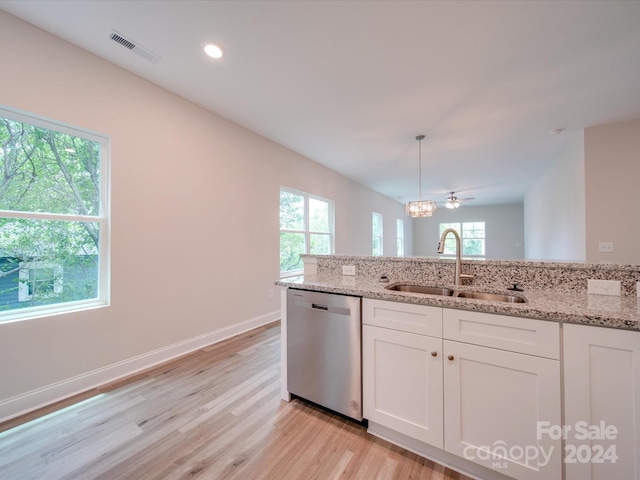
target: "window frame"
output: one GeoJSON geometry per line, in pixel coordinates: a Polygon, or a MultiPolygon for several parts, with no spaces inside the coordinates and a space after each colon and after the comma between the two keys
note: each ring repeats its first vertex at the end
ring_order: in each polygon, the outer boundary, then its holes
{"type": "MultiPolygon", "coordinates": [[[[462,253],[461,251],[461,257],[468,259],[486,260],[486,221],[466,221],[464,222],[440,222],[438,226],[438,240],[440,239],[443,230],[441,225],[447,225],[447,228],[455,228],[451,225],[458,225],[455,229],[460,236],[462,253]],[[466,254],[464,251],[464,239],[469,240],[482,240],[484,245],[484,255],[480,255],[466,254]],[[477,224],[482,223],[484,227],[484,237],[480,238],[476,237],[466,238],[464,236],[464,224],[477,224]]],[[[443,253],[442,256],[446,258],[455,258],[455,254],[447,253],[443,253]]],[[[447,241],[452,240],[454,237],[447,237],[447,241]]]]}
{"type": "MultiPolygon", "coordinates": [[[[335,250],[335,203],[333,200],[313,194],[284,186],[280,186],[279,195],[284,191],[291,194],[303,197],[304,201],[304,230],[283,229],[279,227],[279,234],[283,233],[291,233],[304,234],[304,250],[303,254],[310,255],[311,235],[325,235],[329,237],[330,254],[334,254],[335,250]],[[320,201],[328,204],[328,214],[329,232],[310,231],[310,225],[309,204],[310,199],[320,201]]],[[[290,277],[299,275],[303,273],[304,268],[287,271],[280,270],[280,278],[290,277]]],[[[280,211],[280,203],[279,205],[279,213],[280,211]]]]}
{"type": "Polygon", "coordinates": [[[79,300],[0,311],[0,324],[31,319],[50,315],[68,313],[95,308],[110,306],[110,228],[111,210],[110,199],[111,153],[110,147],[111,141],[109,136],[52,119],[0,105],[0,116],[15,121],[41,128],[85,139],[100,144],[101,153],[100,164],[100,178],[99,187],[100,213],[95,215],[70,214],[12,210],[0,210],[0,217],[30,220],[74,222],[91,222],[99,224],[98,279],[96,297],[89,299],[79,300]]]}
{"type": "Polygon", "coordinates": [[[373,211],[372,214],[372,256],[384,256],[384,241],[383,214],[373,211]],[[377,254],[374,246],[377,238],[379,241],[379,246],[380,250],[377,254]],[[374,229],[376,223],[380,226],[378,233],[374,229]],[[374,218],[378,218],[378,222],[374,222],[374,218]]]}
{"type": "Polygon", "coordinates": [[[404,231],[404,221],[400,218],[396,218],[396,235],[397,239],[396,248],[396,255],[402,258],[405,254],[404,231]]]}

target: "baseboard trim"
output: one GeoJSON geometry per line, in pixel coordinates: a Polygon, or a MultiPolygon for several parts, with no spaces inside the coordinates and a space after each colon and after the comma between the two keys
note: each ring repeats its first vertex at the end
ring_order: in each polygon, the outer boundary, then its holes
{"type": "Polygon", "coordinates": [[[513,480],[512,478],[478,464],[473,463],[466,459],[407,436],[388,428],[370,421],[367,432],[372,435],[380,438],[430,460],[443,466],[477,480],[513,480]]]}
{"type": "Polygon", "coordinates": [[[280,319],[280,310],[257,317],[152,351],[91,371],[0,401],[0,423],[4,422],[90,390],[116,381],[202,348],[222,341],[245,332],[280,319]]]}

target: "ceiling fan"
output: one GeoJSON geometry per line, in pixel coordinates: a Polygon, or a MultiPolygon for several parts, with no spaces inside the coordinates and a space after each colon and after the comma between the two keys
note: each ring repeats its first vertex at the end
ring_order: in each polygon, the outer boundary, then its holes
{"type": "Polygon", "coordinates": [[[474,197],[463,198],[459,199],[455,194],[453,190],[443,203],[446,208],[451,209],[455,209],[459,207],[463,203],[471,201],[475,199],[474,197]]]}

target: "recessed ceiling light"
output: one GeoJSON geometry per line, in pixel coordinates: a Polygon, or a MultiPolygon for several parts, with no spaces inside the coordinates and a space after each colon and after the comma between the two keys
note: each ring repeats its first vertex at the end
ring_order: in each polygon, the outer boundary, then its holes
{"type": "Polygon", "coordinates": [[[221,46],[218,45],[214,43],[210,43],[206,45],[205,44],[204,50],[207,55],[212,58],[217,59],[221,58],[223,56],[224,52],[221,46]]]}
{"type": "Polygon", "coordinates": [[[565,130],[562,128],[554,128],[556,129],[551,129],[549,132],[550,135],[557,135],[563,132],[565,130]]]}

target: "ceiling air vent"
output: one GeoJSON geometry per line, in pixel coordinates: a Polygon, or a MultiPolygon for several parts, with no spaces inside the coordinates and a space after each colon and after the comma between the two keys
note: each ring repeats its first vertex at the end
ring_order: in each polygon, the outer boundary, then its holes
{"type": "Polygon", "coordinates": [[[128,38],[114,30],[111,30],[109,34],[109,38],[113,41],[142,57],[154,65],[161,57],[147,49],[138,45],[132,40],[128,38]]]}

